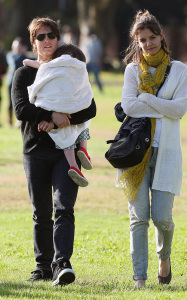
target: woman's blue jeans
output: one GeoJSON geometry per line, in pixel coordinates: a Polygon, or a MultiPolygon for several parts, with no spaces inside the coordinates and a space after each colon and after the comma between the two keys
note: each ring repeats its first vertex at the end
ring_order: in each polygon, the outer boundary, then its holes
{"type": "Polygon", "coordinates": [[[167,260],[171,252],[171,247],[174,229],[174,224],[172,218],[172,212],[174,197],[174,195],[170,193],[151,189],[153,180],[158,149],[152,147],[150,159],[145,173],[143,181],[134,200],[128,203],[130,219],[130,242],[132,262],[134,273],[133,279],[136,280],[143,279],[147,279],[148,257],[148,230],[150,217],[150,213],[155,226],[157,255],[160,260],[167,260]],[[151,204],[150,201],[150,194],[151,196],[151,204]]]}
{"type": "Polygon", "coordinates": [[[65,259],[69,260],[73,252],[74,234],[74,205],[77,197],[78,187],[71,179],[68,175],[69,166],[62,150],[54,149],[43,151],[35,151],[23,156],[24,167],[27,179],[30,198],[33,209],[33,216],[34,226],[33,230],[34,246],[34,251],[36,263],[36,269],[41,269],[46,270],[51,269],[51,263],[55,268],[56,262],[65,259]],[[54,212],[54,222],[53,219],[53,210],[54,212]]]}

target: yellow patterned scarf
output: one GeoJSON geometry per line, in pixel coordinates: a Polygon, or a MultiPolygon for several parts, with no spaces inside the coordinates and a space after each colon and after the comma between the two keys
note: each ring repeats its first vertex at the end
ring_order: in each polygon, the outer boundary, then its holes
{"type": "MultiPolygon", "coordinates": [[[[166,70],[169,63],[169,55],[161,48],[155,55],[151,55],[143,53],[141,59],[140,66],[142,73],[139,77],[141,81],[139,85],[138,84],[138,89],[146,93],[150,93],[156,96],[156,91],[159,87],[162,82],[163,82],[166,70]],[[147,66],[151,66],[156,67],[153,77],[147,66]]],[[[151,144],[144,157],[141,163],[133,167],[127,168],[121,175],[118,179],[118,184],[123,187],[124,193],[126,197],[129,201],[134,200],[134,199],[141,184],[142,183],[146,168],[148,164],[150,156],[150,152],[152,144],[155,131],[156,123],[156,119],[151,117],[151,123],[152,127],[151,132],[151,144]]]]}

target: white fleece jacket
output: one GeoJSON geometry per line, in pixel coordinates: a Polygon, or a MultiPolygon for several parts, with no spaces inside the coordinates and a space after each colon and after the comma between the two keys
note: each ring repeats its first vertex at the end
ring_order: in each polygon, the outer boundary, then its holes
{"type": "MultiPolygon", "coordinates": [[[[142,75],[140,68],[133,63],[129,64],[126,68],[124,76],[124,83],[122,95],[122,106],[125,113],[132,117],[153,117],[158,119],[162,118],[162,124],[158,154],[152,188],[156,190],[167,191],[177,195],[179,195],[182,181],[182,156],[181,149],[180,126],[180,120],[185,114],[187,110],[187,67],[182,63],[178,61],[172,61],[172,64],[170,72],[157,96],[147,93],[142,93],[137,88],[140,81],[138,74],[142,75]]],[[[122,169],[118,171],[118,178],[123,171],[122,169]]]]}
{"type": "MultiPolygon", "coordinates": [[[[35,104],[38,107],[51,111],[67,113],[71,114],[84,109],[90,106],[93,96],[85,63],[68,55],[62,55],[62,56],[41,65],[38,70],[34,83],[28,87],[29,98],[30,102],[35,104]]],[[[65,128],[53,130],[49,133],[50,136],[59,147],[63,149],[73,144],[80,133],[90,125],[90,120],[86,122],[78,125],[72,125],[65,128]]]]}

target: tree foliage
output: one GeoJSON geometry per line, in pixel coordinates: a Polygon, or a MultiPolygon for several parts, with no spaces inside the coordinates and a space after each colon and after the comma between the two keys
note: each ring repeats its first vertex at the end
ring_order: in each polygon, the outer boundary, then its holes
{"type": "Polygon", "coordinates": [[[71,26],[76,34],[84,35],[88,28],[93,28],[105,45],[114,37],[118,42],[119,52],[126,48],[129,41],[128,34],[130,25],[132,22],[135,12],[140,9],[147,9],[152,13],[157,16],[163,26],[172,27],[176,33],[178,27],[187,25],[187,4],[186,0],[158,0],[154,1],[146,0],[46,0],[8,0],[0,2],[0,37],[4,42],[6,49],[10,48],[11,41],[16,36],[20,35],[27,40],[28,45],[29,43],[29,37],[27,27],[33,17],[40,16],[44,16],[48,15],[55,19],[60,19],[62,24],[63,25],[67,24],[71,26]]]}

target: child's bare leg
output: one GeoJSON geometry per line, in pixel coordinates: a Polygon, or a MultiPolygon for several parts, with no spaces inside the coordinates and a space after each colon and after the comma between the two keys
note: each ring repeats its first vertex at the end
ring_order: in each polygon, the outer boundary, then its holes
{"type": "Polygon", "coordinates": [[[87,140],[83,140],[85,141],[81,141],[80,144],[80,148],[83,147],[86,151],[87,149],[87,140]]]}
{"type": "Polygon", "coordinates": [[[77,155],[80,160],[82,167],[88,170],[91,170],[92,169],[92,165],[91,160],[87,152],[87,140],[85,140],[80,142],[80,148],[77,153],[77,155]]]}
{"type": "Polygon", "coordinates": [[[73,181],[78,185],[84,187],[86,187],[88,185],[88,181],[87,180],[82,173],[81,173],[76,161],[75,156],[75,154],[74,149],[67,149],[63,151],[65,152],[64,153],[66,158],[70,166],[70,168],[68,172],[68,174],[73,181]]]}
{"type": "Polygon", "coordinates": [[[75,157],[75,153],[74,149],[65,149],[64,152],[66,158],[69,164],[69,166],[72,166],[78,169],[79,171],[79,168],[76,161],[75,157]]]}

